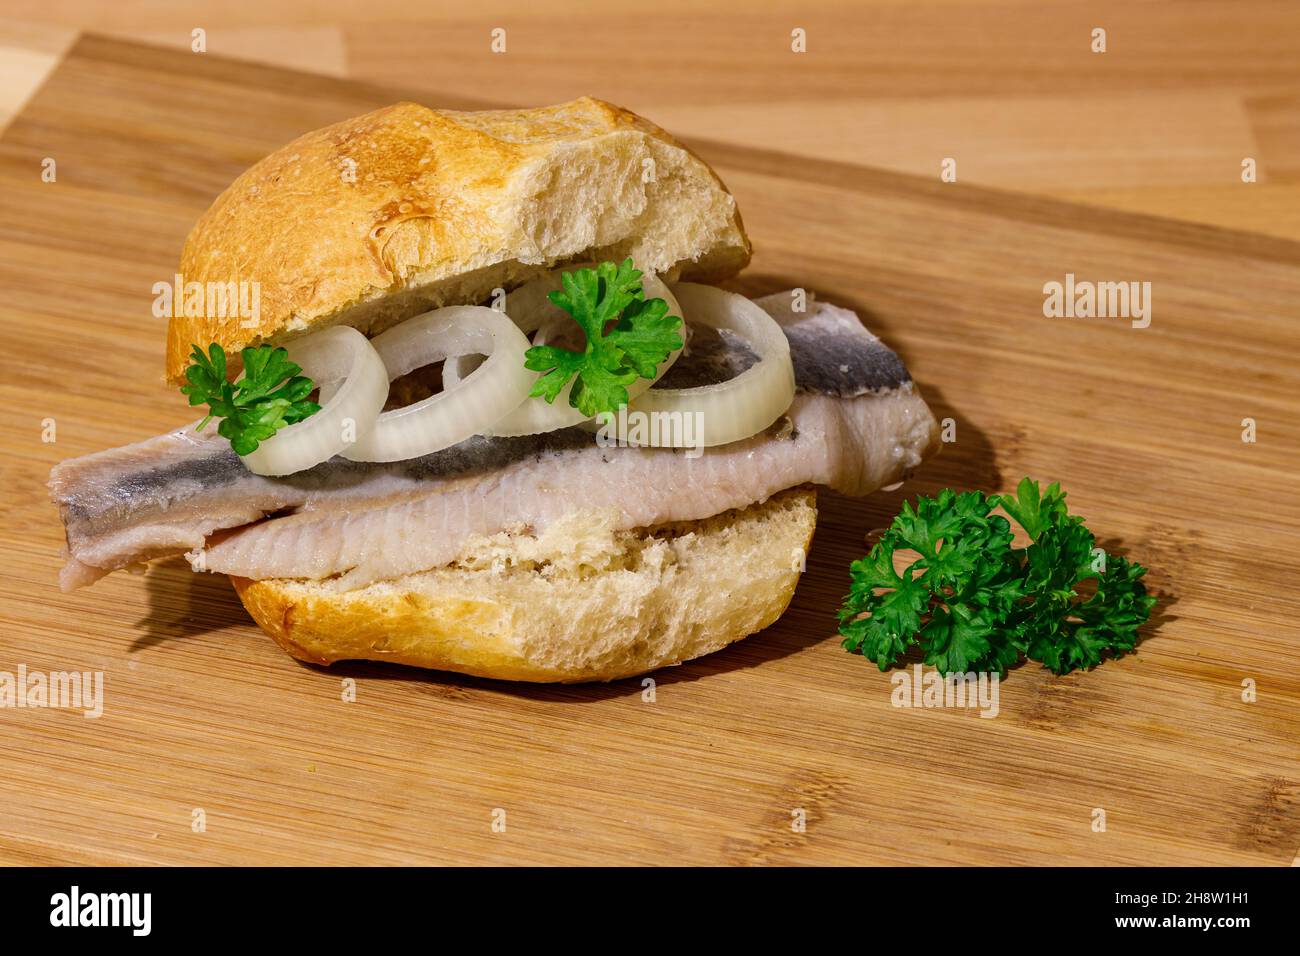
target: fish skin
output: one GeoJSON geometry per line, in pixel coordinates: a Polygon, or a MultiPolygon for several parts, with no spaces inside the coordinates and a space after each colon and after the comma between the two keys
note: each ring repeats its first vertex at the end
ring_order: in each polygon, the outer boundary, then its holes
{"type": "MultiPolygon", "coordinates": [[[[339,457],[288,478],[269,478],[250,474],[224,439],[187,428],[131,445],[67,461],[53,468],[49,485],[66,527],[69,559],[59,578],[65,591],[82,586],[111,571],[186,552],[200,569],[238,573],[253,569],[255,552],[287,556],[288,544],[303,543],[319,512],[334,520],[345,511],[359,540],[377,527],[374,512],[383,507],[397,540],[411,528],[439,528],[452,521],[476,534],[503,529],[502,513],[520,521],[526,465],[542,469],[550,483],[532,517],[545,521],[584,504],[549,492],[573,487],[571,468],[586,456],[667,456],[690,462],[679,449],[598,449],[589,431],[578,428],[519,438],[474,438],[422,458],[387,464],[354,463],[339,457]],[[504,512],[485,509],[489,494],[504,512]],[[393,524],[400,515],[419,524],[393,524]],[[255,525],[262,517],[293,512],[255,525]],[[477,500],[461,492],[476,487],[477,500]]],[[[777,319],[790,340],[798,393],[787,419],[805,430],[816,428],[865,459],[881,447],[891,451],[875,465],[807,466],[789,473],[770,467],[771,481],[746,489],[762,496],[747,501],[717,493],[696,497],[687,512],[658,500],[653,507],[636,494],[624,514],[633,528],[668,520],[693,520],[752,503],[804,481],[823,484],[851,494],[864,494],[898,479],[934,448],[936,425],[898,356],[865,329],[851,311],[812,301],[804,314],[791,310],[791,292],[754,300],[777,319]],[[898,434],[881,433],[886,407],[902,415],[890,419],[898,434]],[[857,403],[852,416],[826,417],[849,410],[845,402],[857,403]]],[[[664,387],[685,387],[727,379],[756,359],[737,339],[709,342],[700,336],[663,379],[664,387]]],[[[356,582],[394,565],[391,559],[375,558],[373,547],[360,551],[343,540],[337,554],[292,560],[312,577],[349,571],[356,582]]],[[[758,437],[705,452],[695,477],[717,482],[723,465],[774,440],[758,437]]],[[[300,576],[262,564],[260,576],[300,576]]],[[[429,567],[454,559],[435,548],[429,567]]],[[[665,474],[675,487],[680,463],[665,474]]]]}
{"type": "Polygon", "coordinates": [[[912,378],[901,358],[866,328],[851,310],[825,303],[811,302],[805,312],[795,312],[793,292],[783,292],[753,300],[778,322],[790,343],[797,391],[846,398],[861,396],[910,385],[912,378]]]}

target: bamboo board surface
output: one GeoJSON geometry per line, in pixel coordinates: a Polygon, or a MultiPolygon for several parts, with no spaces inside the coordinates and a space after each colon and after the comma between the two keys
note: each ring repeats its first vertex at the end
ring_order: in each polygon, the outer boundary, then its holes
{"type": "Polygon", "coordinates": [[[1294,540],[1300,528],[1294,469],[1300,457],[1300,244],[709,142],[693,143],[736,192],[757,256],[735,288],[754,294],[798,285],[857,309],[869,326],[902,353],[938,415],[954,419],[957,438],[900,490],[857,501],[826,495],[809,567],[789,612],[772,628],[716,655],[659,673],[652,703],[638,679],[597,686],[527,687],[369,664],[316,669],[292,662],[249,622],[227,581],[166,562],[143,577],[117,575],[69,596],[56,590],[61,530],[42,485],[57,460],[153,435],[186,420],[183,401],[161,383],[162,321],[150,316],[151,284],[171,277],[185,232],[214,196],[250,163],[303,131],[395,100],[400,94],[336,80],[84,36],[0,138],[0,458],[8,519],[0,530],[0,671],[103,670],[104,715],[52,709],[0,709],[0,861],[12,863],[886,863],[1291,864],[1300,848],[1300,680],[1294,540]],[[885,526],[905,497],[949,487],[1007,490],[1025,474],[1061,481],[1098,535],[1147,565],[1162,604],[1136,655],[1060,679],[1029,665],[1003,680],[995,720],[970,711],[892,707],[890,677],[839,649],[833,615],[868,531],[885,526]],[[1044,319],[1043,284],[1065,278],[1151,282],[1152,323],[1142,330],[1120,319],[1044,319]],[[57,183],[41,182],[43,158],[57,159],[57,183]],[[1242,442],[1242,419],[1257,421],[1258,441],[1242,442]],[[41,441],[50,418],[58,440],[41,441]]]}
{"type": "Polygon", "coordinates": [[[83,30],[190,51],[195,28],[204,28],[207,53],[430,92],[442,98],[455,93],[508,102],[524,94],[534,102],[561,102],[584,92],[632,108],[678,134],[765,147],[932,177],[942,157],[956,157],[963,181],[1300,239],[1300,59],[1294,54],[1300,7],[1285,0],[1055,0],[817,0],[777,0],[740,4],[732,0],[658,0],[653,14],[596,0],[478,0],[476,4],[370,0],[359,17],[354,0],[199,0],[166,4],[153,0],[62,0],[40,4],[0,2],[0,130],[83,30]],[[508,52],[499,56],[489,45],[497,27],[508,32],[508,52]],[[1256,159],[1257,182],[1243,189],[1241,162],[1256,159]],[[1094,52],[1093,30],[1107,29],[1107,52],[1094,52]],[[804,30],[806,54],[791,50],[795,27],[804,30]]]}

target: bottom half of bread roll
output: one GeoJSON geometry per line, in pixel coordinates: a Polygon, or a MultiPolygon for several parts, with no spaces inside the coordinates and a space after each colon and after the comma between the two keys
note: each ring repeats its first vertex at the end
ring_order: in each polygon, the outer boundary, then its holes
{"type": "Polygon", "coordinates": [[[504,534],[488,539],[453,565],[346,590],[329,581],[233,578],[239,596],[256,622],[295,658],[318,664],[357,659],[385,661],[494,678],[540,682],[606,681],[635,675],[712,653],[775,622],[791,601],[816,524],[816,494],[809,488],[795,488],[758,503],[704,520],[620,531],[578,515],[541,535],[504,534]]]}

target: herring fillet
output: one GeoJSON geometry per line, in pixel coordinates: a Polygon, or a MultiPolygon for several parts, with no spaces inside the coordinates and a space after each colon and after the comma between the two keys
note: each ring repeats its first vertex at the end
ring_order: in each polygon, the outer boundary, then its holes
{"type": "Polygon", "coordinates": [[[699,519],[764,500],[782,490],[809,482],[862,495],[899,479],[919,462],[932,441],[931,417],[914,392],[887,395],[840,399],[817,395],[797,395],[788,415],[792,427],[787,437],[760,436],[707,450],[700,458],[690,459],[680,450],[648,448],[586,449],[517,462],[474,483],[461,483],[404,500],[378,502],[361,509],[331,505],[247,527],[207,547],[193,562],[205,569],[255,579],[278,577],[321,579],[343,573],[342,587],[354,587],[439,566],[455,560],[470,537],[525,527],[536,532],[575,512],[615,509],[614,531],[699,519]]]}
{"type": "MultiPolygon", "coordinates": [[[[790,342],[798,393],[784,420],[764,435],[708,450],[693,460],[677,449],[599,448],[588,431],[574,429],[523,438],[475,438],[423,458],[388,464],[355,463],[339,458],[285,479],[250,474],[223,438],[184,430],[61,463],[52,470],[50,488],[67,530],[68,561],[59,578],[65,591],[89,583],[113,570],[188,551],[195,567],[253,578],[345,576],[347,586],[442,565],[456,558],[469,536],[526,527],[536,531],[568,513],[592,507],[616,507],[623,528],[702,518],[754,503],[795,484],[814,483],[861,495],[898,480],[935,447],[936,425],[900,359],[845,309],[810,301],[807,312],[795,313],[789,292],[755,300],[778,321],[790,342]]],[[[743,343],[731,337],[697,338],[664,378],[663,387],[689,387],[730,378],[756,360],[743,343]]]]}

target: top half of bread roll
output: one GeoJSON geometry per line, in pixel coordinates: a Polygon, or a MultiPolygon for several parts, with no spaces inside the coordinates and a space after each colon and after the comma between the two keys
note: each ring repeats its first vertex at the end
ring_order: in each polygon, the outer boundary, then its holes
{"type": "Polygon", "coordinates": [[[191,231],[182,253],[181,274],[185,283],[258,283],[256,320],[236,315],[177,316],[169,322],[166,367],[168,381],[182,382],[192,344],[220,343],[228,352],[263,342],[279,343],[311,329],[345,322],[371,335],[432,307],[485,301],[496,288],[508,289],[561,263],[631,257],[640,268],[673,278],[710,282],[736,274],[749,261],[750,247],[734,199],[710,167],[657,126],[629,111],[586,97],[563,104],[535,109],[459,112],[401,103],[306,134],[253,165],[223,192],[191,231]]]}

